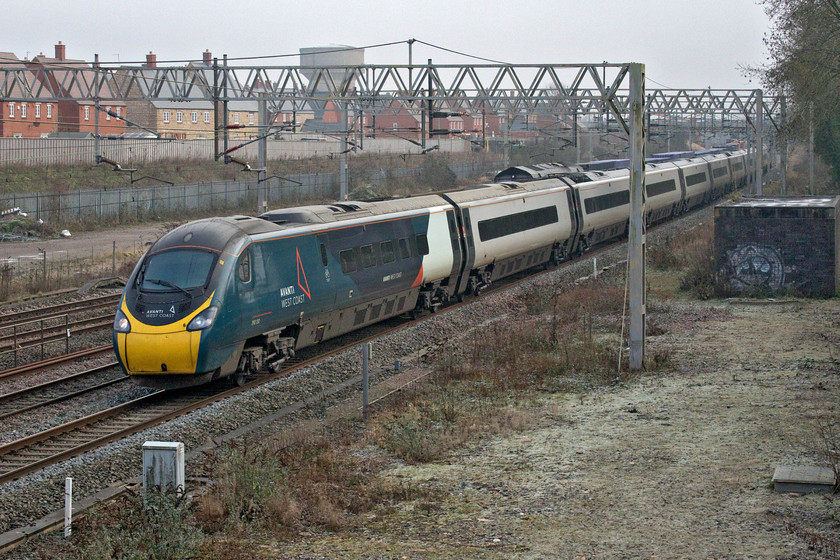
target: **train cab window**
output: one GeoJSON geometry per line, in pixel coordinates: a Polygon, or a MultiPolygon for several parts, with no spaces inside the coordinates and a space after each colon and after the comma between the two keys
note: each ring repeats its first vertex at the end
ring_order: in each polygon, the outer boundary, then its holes
{"type": "Polygon", "coordinates": [[[206,286],[210,279],[216,260],[216,255],[207,251],[192,249],[179,249],[156,253],[146,258],[138,279],[139,289],[144,292],[174,292],[185,291],[206,286]]]}
{"type": "Polygon", "coordinates": [[[410,250],[407,238],[402,238],[398,240],[398,244],[400,259],[406,259],[410,257],[410,250]]]}
{"type": "Polygon", "coordinates": [[[320,244],[320,251],[322,263],[324,267],[328,267],[328,263],[327,252],[324,243],[320,244]]]}
{"type": "Polygon", "coordinates": [[[357,267],[355,258],[354,253],[352,249],[348,249],[340,252],[339,257],[341,265],[342,272],[346,274],[351,273],[356,271],[357,267]]]}
{"type": "Polygon", "coordinates": [[[427,237],[425,233],[416,235],[417,249],[419,255],[429,255],[429,248],[428,241],[427,237]]]}
{"type": "Polygon", "coordinates": [[[380,244],[380,254],[381,254],[383,263],[387,263],[394,262],[396,259],[393,241],[389,241],[385,241],[380,244]]]}
{"type": "Polygon", "coordinates": [[[376,266],[376,259],[374,254],[373,245],[365,245],[360,247],[361,263],[364,268],[370,268],[376,266]]]}
{"type": "Polygon", "coordinates": [[[249,283],[251,280],[251,273],[250,252],[246,249],[240,256],[237,268],[238,277],[241,282],[245,283],[249,283]]]}

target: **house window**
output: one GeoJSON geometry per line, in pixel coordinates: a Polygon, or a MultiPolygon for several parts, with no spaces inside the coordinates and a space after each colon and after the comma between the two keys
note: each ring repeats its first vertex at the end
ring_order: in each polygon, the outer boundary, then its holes
{"type": "Polygon", "coordinates": [[[398,125],[395,121],[392,125],[393,130],[397,130],[398,129],[398,125]]]}
{"type": "Polygon", "coordinates": [[[239,119],[239,114],[240,113],[236,112],[234,114],[233,112],[234,120],[234,124],[239,124],[240,120],[239,119]]]}
{"type": "Polygon", "coordinates": [[[84,120],[89,120],[90,116],[90,108],[89,106],[85,106],[84,109],[84,120]]]}
{"type": "Polygon", "coordinates": [[[181,111],[176,111],[176,122],[178,123],[182,123],[183,121],[183,112],[181,111]]]}
{"type": "Polygon", "coordinates": [[[40,103],[36,103],[35,106],[35,116],[36,118],[40,118],[41,116],[41,105],[40,103]]]}
{"type": "Polygon", "coordinates": [[[170,111],[168,110],[164,110],[163,113],[163,122],[165,123],[169,123],[170,121],[170,111]]]}
{"type": "Polygon", "coordinates": [[[191,122],[193,123],[197,123],[198,121],[198,112],[196,111],[192,111],[191,114],[191,122]]]}
{"type": "Polygon", "coordinates": [[[204,123],[209,123],[210,121],[210,115],[209,111],[205,111],[204,114],[204,123]]]}
{"type": "Polygon", "coordinates": [[[106,120],[110,120],[111,118],[110,111],[111,113],[111,107],[106,107],[106,111],[105,114],[106,116],[106,120]]]}
{"type": "Polygon", "coordinates": [[[9,105],[9,117],[14,118],[15,116],[15,104],[14,102],[10,102],[9,105]]]}
{"type": "Polygon", "coordinates": [[[118,118],[121,117],[121,109],[122,108],[118,107],[116,109],[116,114],[118,118]]]}
{"type": "Polygon", "coordinates": [[[27,103],[23,102],[22,104],[21,102],[21,117],[25,118],[27,115],[27,103]]]}
{"type": "Polygon", "coordinates": [[[254,123],[254,115],[253,113],[249,113],[248,118],[249,116],[249,124],[253,125],[254,123]]]}
{"type": "Polygon", "coordinates": [[[52,106],[51,104],[47,104],[47,118],[52,118],[52,106]]]}

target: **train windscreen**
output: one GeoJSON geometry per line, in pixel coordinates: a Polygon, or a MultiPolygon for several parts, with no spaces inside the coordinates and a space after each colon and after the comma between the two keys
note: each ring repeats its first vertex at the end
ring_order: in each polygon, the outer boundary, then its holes
{"type": "Polygon", "coordinates": [[[148,292],[185,291],[206,286],[216,259],[216,254],[206,251],[191,249],[180,249],[158,253],[148,257],[142,268],[138,282],[141,290],[148,292]]]}

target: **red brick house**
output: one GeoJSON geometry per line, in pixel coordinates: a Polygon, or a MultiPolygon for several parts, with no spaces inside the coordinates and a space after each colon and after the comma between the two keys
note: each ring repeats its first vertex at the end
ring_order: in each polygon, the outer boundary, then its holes
{"type": "MultiPolygon", "coordinates": [[[[83,70],[76,75],[83,83],[90,84],[95,83],[97,76],[94,68],[85,61],[66,58],[66,46],[59,41],[55,48],[55,58],[49,58],[41,54],[33,58],[30,67],[51,69],[51,87],[66,97],[83,97],[83,92],[76,80],[69,79],[70,68],[83,70]]],[[[94,100],[63,100],[58,102],[58,132],[81,132],[96,133],[96,109],[94,100]]],[[[99,114],[99,136],[121,135],[127,130],[125,121],[112,117],[102,110],[99,114]]],[[[122,117],[131,118],[126,113],[126,104],[122,101],[104,101],[99,104],[102,109],[111,111],[122,117]]]]}
{"type": "MultiPolygon", "coordinates": [[[[32,138],[45,137],[57,130],[58,118],[57,103],[49,101],[31,100],[24,101],[20,100],[14,101],[3,99],[0,102],[0,137],[13,137],[32,138]]],[[[0,69],[27,70],[27,65],[11,52],[0,52],[0,69]]],[[[12,84],[10,97],[24,97],[24,88],[19,84],[12,84]]],[[[31,79],[29,74],[26,79],[31,79]]]]}

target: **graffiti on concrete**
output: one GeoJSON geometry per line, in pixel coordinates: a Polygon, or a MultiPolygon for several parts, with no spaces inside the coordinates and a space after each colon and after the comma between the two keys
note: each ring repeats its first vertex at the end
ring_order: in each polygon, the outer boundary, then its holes
{"type": "Polygon", "coordinates": [[[733,288],[737,290],[748,290],[758,288],[768,288],[774,291],[784,285],[785,278],[786,268],[778,251],[773,247],[748,244],[726,252],[729,275],[729,280],[733,288]]]}

